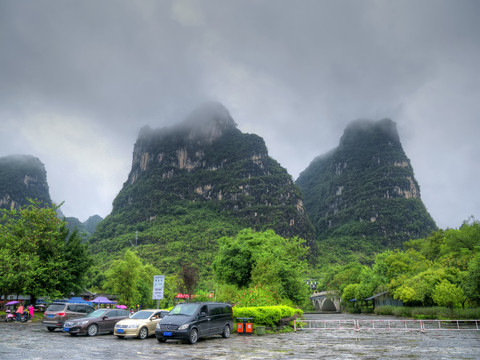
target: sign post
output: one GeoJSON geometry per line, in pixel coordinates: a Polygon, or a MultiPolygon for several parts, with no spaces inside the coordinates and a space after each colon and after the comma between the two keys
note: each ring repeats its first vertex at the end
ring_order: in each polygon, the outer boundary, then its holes
{"type": "Polygon", "coordinates": [[[153,279],[153,291],[152,298],[153,300],[157,300],[157,310],[159,307],[159,300],[164,298],[163,296],[164,290],[164,286],[165,276],[163,275],[155,275],[153,279]]]}

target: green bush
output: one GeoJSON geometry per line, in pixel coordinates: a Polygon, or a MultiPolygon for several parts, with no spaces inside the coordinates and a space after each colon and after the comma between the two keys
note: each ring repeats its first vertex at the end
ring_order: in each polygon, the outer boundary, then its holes
{"type": "Polygon", "coordinates": [[[466,309],[452,309],[445,307],[406,307],[384,306],[376,307],[374,313],[380,315],[393,315],[399,317],[404,317],[413,318],[421,320],[432,319],[464,319],[462,320],[480,319],[480,308],[466,309]]]}
{"type": "Polygon", "coordinates": [[[405,307],[394,307],[393,311],[393,315],[399,317],[411,317],[411,308],[405,307]]]}
{"type": "Polygon", "coordinates": [[[287,306],[266,306],[262,307],[233,307],[234,318],[253,318],[252,322],[256,325],[261,325],[268,326],[274,328],[280,323],[282,319],[301,317],[303,315],[303,311],[299,309],[292,308],[287,306]]]}
{"type": "Polygon", "coordinates": [[[416,319],[437,319],[439,313],[442,309],[443,308],[435,307],[416,307],[412,308],[409,309],[411,309],[410,313],[411,315],[410,316],[416,319]]]}
{"type": "Polygon", "coordinates": [[[454,309],[453,313],[457,320],[458,319],[480,319],[480,308],[473,308],[471,309],[454,309]]]}
{"type": "Polygon", "coordinates": [[[393,315],[394,306],[384,305],[386,306],[379,306],[374,309],[374,313],[378,315],[393,315]]]}

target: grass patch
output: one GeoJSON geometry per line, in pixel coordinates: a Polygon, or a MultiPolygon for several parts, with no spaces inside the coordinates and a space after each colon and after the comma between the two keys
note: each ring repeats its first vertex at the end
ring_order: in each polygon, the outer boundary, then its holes
{"type": "Polygon", "coordinates": [[[375,308],[374,313],[378,315],[392,315],[398,317],[412,318],[422,320],[432,319],[445,320],[454,320],[459,319],[463,320],[472,319],[480,319],[480,308],[460,309],[451,309],[443,307],[409,307],[382,306],[375,308]]]}

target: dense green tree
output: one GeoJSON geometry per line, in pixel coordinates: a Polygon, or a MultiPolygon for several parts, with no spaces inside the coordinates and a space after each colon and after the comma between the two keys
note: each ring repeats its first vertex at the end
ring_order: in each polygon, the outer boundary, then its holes
{"type": "Polygon", "coordinates": [[[363,265],[355,260],[351,261],[344,265],[339,265],[330,267],[322,280],[320,285],[320,289],[325,290],[339,290],[342,292],[345,287],[350,284],[356,283],[360,283],[360,277],[363,265]]]}
{"type": "Polygon", "coordinates": [[[194,295],[194,292],[198,284],[199,278],[199,270],[197,266],[193,264],[185,263],[182,266],[179,277],[182,282],[182,286],[183,292],[188,294],[190,299],[192,299],[192,295],[194,295]]]}
{"type": "Polygon", "coordinates": [[[91,258],[86,246],[78,236],[77,232],[69,233],[65,222],[59,219],[56,214],[57,206],[42,206],[39,202],[31,201],[29,205],[17,210],[1,210],[0,229],[0,275],[0,288],[3,293],[29,294],[33,303],[41,296],[60,297],[81,289],[84,282],[84,275],[91,264],[91,258]]]}
{"type": "Polygon", "coordinates": [[[350,284],[344,287],[341,297],[341,298],[344,303],[348,303],[349,300],[356,298],[356,294],[360,284],[350,284]]]}
{"type": "Polygon", "coordinates": [[[364,266],[360,274],[360,283],[356,291],[355,296],[358,301],[363,301],[367,298],[375,294],[376,289],[383,285],[382,278],[375,273],[372,268],[368,267],[369,266],[364,266]]]}
{"type": "Polygon", "coordinates": [[[435,288],[441,281],[446,279],[446,275],[444,269],[440,268],[434,269],[433,267],[411,277],[400,279],[400,285],[393,292],[394,297],[396,297],[407,303],[411,303],[413,304],[418,303],[424,306],[432,306],[433,302],[432,295],[435,288]]]}
{"type": "Polygon", "coordinates": [[[480,304],[480,253],[477,253],[472,259],[469,263],[468,270],[464,278],[464,282],[463,282],[465,290],[467,297],[478,304],[480,304]]]}
{"type": "MultiPolygon", "coordinates": [[[[113,261],[105,274],[106,278],[104,285],[105,289],[110,292],[119,295],[119,302],[132,306],[141,303],[142,297],[142,273],[144,266],[138,256],[134,252],[129,249],[127,249],[124,255],[123,259],[113,261]]],[[[151,290],[153,286],[153,282],[150,288],[151,290]]]]}
{"type": "MultiPolygon", "coordinates": [[[[140,258],[134,251],[127,249],[122,259],[118,259],[112,262],[104,274],[104,281],[100,284],[104,290],[119,296],[119,302],[134,307],[138,304],[144,307],[151,307],[156,305],[156,300],[152,300],[153,280],[154,276],[162,274],[159,270],[151,264],[144,264],[140,258]]],[[[174,297],[180,288],[179,280],[177,276],[166,276],[164,286],[164,299],[159,301],[160,305],[164,307],[172,306],[174,297]]]]}
{"type": "Polygon", "coordinates": [[[464,297],[463,290],[455,284],[451,284],[448,280],[443,280],[438,284],[437,284],[432,294],[433,301],[438,305],[447,307],[452,308],[461,303],[464,297]]]}
{"type": "Polygon", "coordinates": [[[213,262],[213,270],[218,281],[246,288],[250,285],[262,284],[279,293],[281,297],[296,304],[303,303],[308,297],[308,288],[305,281],[307,266],[306,260],[307,250],[304,240],[297,238],[286,239],[276,234],[271,229],[264,232],[254,232],[250,229],[244,229],[234,238],[221,238],[219,251],[213,262]]]}

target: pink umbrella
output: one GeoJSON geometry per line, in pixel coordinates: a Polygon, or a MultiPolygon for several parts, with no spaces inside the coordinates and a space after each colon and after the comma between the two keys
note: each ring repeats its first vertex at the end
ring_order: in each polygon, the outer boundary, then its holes
{"type": "Polygon", "coordinates": [[[117,305],[114,307],[121,309],[127,309],[127,306],[125,305],[117,305]]]}

